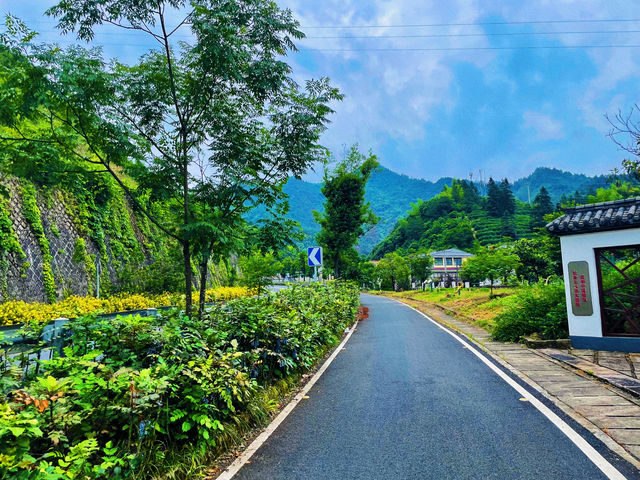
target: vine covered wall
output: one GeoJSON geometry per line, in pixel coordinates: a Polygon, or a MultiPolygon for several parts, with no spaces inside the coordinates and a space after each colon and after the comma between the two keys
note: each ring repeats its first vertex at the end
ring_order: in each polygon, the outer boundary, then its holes
{"type": "Polygon", "coordinates": [[[4,194],[0,199],[0,301],[15,300],[51,302],[73,295],[95,295],[96,275],[99,258],[101,294],[120,290],[123,271],[152,263],[166,254],[166,239],[157,233],[141,214],[133,212],[123,193],[102,179],[80,189],[61,189],[39,186],[24,178],[11,177],[2,182],[4,194]]]}

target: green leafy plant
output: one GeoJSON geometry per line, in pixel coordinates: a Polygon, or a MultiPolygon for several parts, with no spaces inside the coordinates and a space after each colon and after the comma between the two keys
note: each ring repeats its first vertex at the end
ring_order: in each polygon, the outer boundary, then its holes
{"type": "Polygon", "coordinates": [[[57,296],[55,280],[52,267],[53,258],[50,252],[50,247],[49,242],[45,234],[41,219],[41,213],[36,201],[36,190],[33,184],[25,181],[21,188],[24,215],[34,234],[42,255],[42,272],[45,292],[47,300],[52,303],[56,300],[57,296]]]}
{"type": "MultiPolygon", "coordinates": [[[[208,307],[202,319],[187,316],[176,308],[157,316],[80,317],[68,323],[70,334],[64,354],[38,363],[37,368],[9,369],[2,371],[0,398],[0,475],[15,478],[140,478],[163,473],[160,466],[169,461],[183,465],[184,478],[192,477],[201,467],[191,464],[191,458],[204,462],[252,426],[266,421],[275,406],[275,392],[284,391],[341,338],[345,328],[354,322],[359,304],[359,291],[353,284],[331,283],[326,285],[298,286],[279,292],[235,299],[208,307]],[[178,455],[189,445],[190,456],[178,455]]],[[[41,338],[42,330],[33,326],[23,333],[35,339],[41,338]]]]}
{"type": "Polygon", "coordinates": [[[539,284],[523,290],[509,299],[510,304],[506,311],[498,316],[491,334],[496,340],[513,342],[518,341],[521,336],[537,333],[544,339],[566,338],[568,334],[568,323],[563,282],[558,282],[547,285],[539,284]]]}

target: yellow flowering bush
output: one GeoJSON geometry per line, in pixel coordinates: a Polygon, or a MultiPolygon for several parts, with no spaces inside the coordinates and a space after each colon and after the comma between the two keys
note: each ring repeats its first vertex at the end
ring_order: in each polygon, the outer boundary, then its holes
{"type": "Polygon", "coordinates": [[[156,295],[130,294],[119,294],[111,297],[107,300],[108,304],[106,313],[121,312],[132,310],[138,310],[176,305],[168,294],[156,295]]]}
{"type": "Polygon", "coordinates": [[[53,305],[38,303],[29,303],[22,301],[13,301],[0,304],[0,325],[10,325],[29,321],[42,322],[48,321],[55,317],[53,313],[53,305]]]}
{"type": "MultiPolygon", "coordinates": [[[[0,303],[0,325],[10,325],[31,322],[47,322],[60,317],[72,318],[96,312],[103,313],[111,313],[162,307],[184,304],[184,296],[166,293],[157,295],[153,294],[118,294],[105,299],[99,299],[92,297],[71,296],[54,304],[48,304],[35,302],[13,301],[0,303]]],[[[252,296],[256,294],[255,290],[245,287],[217,287],[206,291],[207,302],[213,302],[229,300],[241,297],[252,296]]]]}
{"type": "Polygon", "coordinates": [[[255,288],[241,287],[218,287],[211,289],[206,290],[206,302],[212,302],[229,300],[242,297],[253,296],[257,294],[257,290],[255,288]]]}

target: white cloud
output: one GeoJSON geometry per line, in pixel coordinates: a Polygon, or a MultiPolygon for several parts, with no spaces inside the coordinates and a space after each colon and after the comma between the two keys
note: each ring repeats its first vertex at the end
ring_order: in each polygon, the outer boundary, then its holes
{"type": "MultiPolygon", "coordinates": [[[[346,99],[337,107],[338,113],[334,116],[332,125],[324,140],[332,150],[339,151],[342,145],[358,141],[363,147],[376,149],[389,139],[405,142],[419,141],[427,134],[425,124],[431,119],[434,108],[452,108],[455,95],[452,67],[458,61],[474,63],[481,67],[485,65],[491,53],[479,57],[468,52],[396,52],[390,51],[334,52],[324,51],[313,55],[319,71],[338,81],[346,99]]],[[[363,2],[351,0],[330,0],[320,4],[303,0],[280,0],[280,6],[291,8],[309,37],[327,36],[396,35],[425,33],[425,28],[398,29],[388,28],[339,30],[334,29],[322,30],[303,27],[322,25],[391,25],[425,23],[463,23],[476,21],[480,13],[475,0],[460,0],[449,2],[446,8],[436,0],[418,2],[409,0],[363,2]]],[[[414,38],[356,39],[325,39],[309,38],[300,43],[300,48],[339,49],[451,47],[455,42],[452,38],[425,39],[414,38]]],[[[480,38],[475,41],[484,46],[487,40],[480,38]]],[[[428,30],[438,33],[443,28],[428,30]]]]}
{"type": "MultiPolygon", "coordinates": [[[[521,89],[508,62],[512,55],[489,51],[424,53],[398,52],[351,52],[318,54],[319,68],[333,77],[339,76],[346,99],[339,107],[333,125],[324,138],[331,148],[358,139],[362,145],[375,147],[391,140],[399,142],[418,142],[429,134],[427,122],[434,121],[435,112],[451,112],[460,102],[460,88],[455,82],[454,68],[464,62],[482,68],[486,85],[502,84],[509,95],[521,89]],[[341,76],[339,72],[342,62],[356,62],[359,66],[358,75],[341,76]]],[[[640,18],[639,8],[633,4],[600,0],[546,0],[527,2],[461,0],[448,2],[406,0],[340,1],[329,0],[320,4],[306,0],[280,0],[281,4],[291,6],[304,25],[471,23],[496,19],[514,22],[556,20],[640,18]]],[[[523,128],[527,129],[531,161],[562,162],[563,154],[550,149],[544,142],[565,139],[565,149],[575,136],[565,133],[579,131],[589,135],[591,142],[609,142],[603,137],[608,128],[604,114],[627,108],[634,100],[616,90],[625,82],[640,78],[640,49],[577,49],[578,54],[588,54],[584,65],[576,65],[576,86],[562,102],[539,110],[530,108],[522,114],[523,128]],[[563,117],[567,110],[582,112],[570,119],[563,117]]],[[[634,40],[629,34],[557,34],[535,36],[357,40],[349,43],[354,48],[376,45],[390,48],[417,47],[487,46],[498,40],[517,45],[534,45],[550,40],[561,45],[626,44],[634,40]]],[[[349,34],[389,35],[427,33],[526,32],[599,31],[610,29],[634,29],[633,24],[577,23],[516,24],[509,25],[438,27],[423,29],[405,29],[347,30],[349,34]]],[[[554,72],[543,63],[531,75],[531,85],[547,89],[554,72]]],[[[406,173],[417,174],[415,165],[421,161],[417,158],[403,160],[406,173]]],[[[345,39],[323,40],[325,48],[345,48],[345,39]]],[[[451,162],[451,174],[463,175],[465,167],[455,165],[455,160],[443,159],[451,162]]],[[[477,158],[479,163],[490,162],[491,158],[477,158]]],[[[318,30],[308,30],[308,34],[317,36],[318,30]]],[[[506,174],[515,169],[506,164],[506,174]]],[[[310,40],[303,45],[319,45],[310,40]]],[[[346,31],[328,30],[333,34],[346,31]]],[[[549,51],[540,50],[541,57],[549,51]]]]}
{"type": "MultiPolygon", "coordinates": [[[[442,118],[455,111],[469,94],[469,86],[456,82],[459,67],[470,65],[482,70],[482,84],[473,93],[481,94],[500,84],[509,109],[504,116],[521,117],[530,143],[524,142],[525,156],[533,161],[557,162],[563,155],[543,142],[563,140],[567,149],[578,131],[592,142],[595,136],[603,137],[608,128],[604,115],[626,110],[640,98],[632,98],[636,91],[623,85],[640,81],[640,49],[574,50],[585,59],[583,66],[576,66],[576,85],[561,102],[539,108],[511,98],[524,91],[513,69],[530,67],[525,63],[514,66],[511,61],[521,59],[520,55],[499,51],[381,52],[371,51],[332,52],[326,51],[289,56],[298,82],[311,77],[328,75],[347,97],[335,107],[337,111],[322,141],[340,156],[342,145],[359,142],[363,148],[378,151],[391,143],[407,145],[413,156],[408,158],[381,159],[390,166],[410,175],[420,175],[426,168],[419,168],[426,157],[419,148],[438,129],[440,142],[449,142],[438,165],[446,164],[446,174],[465,176],[470,167],[463,164],[465,152],[455,131],[464,128],[453,120],[449,126],[443,125],[442,118]],[[572,119],[562,114],[569,110],[573,112],[572,119]]],[[[491,32],[547,32],[637,29],[637,24],[556,23],[552,24],[472,25],[420,28],[339,29],[313,29],[308,27],[322,26],[476,23],[502,19],[513,22],[531,21],[622,18],[640,18],[640,4],[606,0],[541,0],[534,2],[455,0],[444,2],[434,0],[277,0],[280,6],[291,8],[308,36],[455,34],[491,32]]],[[[551,40],[562,45],[613,44],[635,43],[631,34],[558,35],[499,37],[388,38],[380,39],[309,38],[298,43],[300,48],[332,49],[486,47],[499,41],[513,45],[530,45],[551,40]]],[[[132,61],[141,50],[138,39],[119,42],[114,29],[104,27],[105,34],[99,39],[114,43],[105,47],[108,55],[116,55],[132,61]]],[[[13,10],[19,7],[30,18],[39,18],[39,11],[58,0],[0,0],[0,9],[13,10]]],[[[528,71],[531,79],[527,89],[549,88],[555,72],[543,63],[528,71]]],[[[497,157],[505,158],[511,153],[498,151],[507,146],[497,145],[495,151],[469,161],[485,167],[497,157]]],[[[481,127],[464,139],[469,144],[482,144],[484,132],[481,127]]],[[[52,22],[36,26],[46,30],[45,40],[57,39],[52,22]]],[[[511,176],[517,162],[504,161],[504,175],[511,176]]],[[[478,108],[499,110],[497,106],[488,104],[478,108]]],[[[602,164],[594,155],[591,165],[602,164]]],[[[496,117],[488,116],[491,123],[499,121],[496,117]]],[[[540,59],[548,51],[538,50],[540,59]]],[[[585,158],[580,165],[588,165],[589,158],[585,158]]]]}
{"type": "Polygon", "coordinates": [[[563,125],[561,122],[555,119],[550,115],[545,113],[528,110],[523,113],[522,117],[524,121],[523,128],[527,135],[531,130],[535,133],[535,138],[539,140],[545,140],[560,139],[565,137],[563,125]]]}

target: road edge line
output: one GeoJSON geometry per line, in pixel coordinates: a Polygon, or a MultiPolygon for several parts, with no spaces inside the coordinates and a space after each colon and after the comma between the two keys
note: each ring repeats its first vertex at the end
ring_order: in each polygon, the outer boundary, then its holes
{"type": "Polygon", "coordinates": [[[305,385],[301,391],[297,394],[260,434],[253,441],[245,450],[241,455],[236,458],[215,480],[231,480],[256,452],[268,439],[278,427],[294,409],[306,395],[328,368],[346,344],[356,329],[359,321],[356,321],[349,330],[349,332],[331,355],[305,385]]]}
{"type": "MultiPolygon", "coordinates": [[[[579,425],[590,433],[614,454],[618,456],[640,472],[640,462],[611,437],[604,433],[603,430],[586,417],[583,416],[557,397],[553,395],[525,374],[514,367],[506,361],[504,357],[488,348],[484,343],[477,338],[469,334],[461,328],[446,321],[434,317],[432,319],[464,337],[505,369],[517,377],[524,383],[543,397],[579,425]]],[[[529,350],[544,359],[564,368],[568,370],[568,367],[562,365],[560,362],[531,349],[529,350]]],[[[404,304],[411,307],[408,303],[389,297],[384,297],[404,304]]],[[[417,310],[421,312],[419,308],[412,307],[417,310]]]]}
{"type": "Polygon", "coordinates": [[[545,405],[526,389],[516,382],[494,364],[483,354],[448,328],[431,318],[429,316],[415,308],[402,302],[392,299],[402,305],[406,306],[422,316],[439,328],[447,333],[463,345],[484,363],[505,382],[525,398],[562,432],[584,453],[587,458],[611,480],[627,480],[627,478],[621,473],[592,446],[570,426],[555,413],[545,405]]]}

